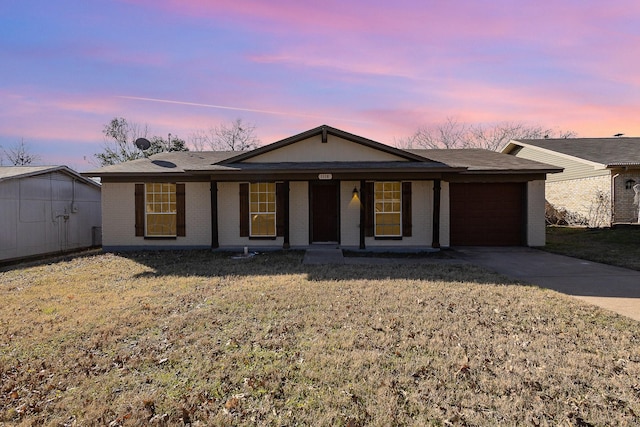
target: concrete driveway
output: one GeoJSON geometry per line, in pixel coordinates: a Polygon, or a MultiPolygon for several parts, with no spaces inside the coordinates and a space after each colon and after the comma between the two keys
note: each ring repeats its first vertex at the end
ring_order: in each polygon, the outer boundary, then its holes
{"type": "Polygon", "coordinates": [[[631,318],[640,321],[640,272],[550,253],[536,249],[516,247],[500,248],[476,247],[455,248],[455,257],[464,261],[482,266],[509,277],[528,283],[555,290],[631,318]]]}

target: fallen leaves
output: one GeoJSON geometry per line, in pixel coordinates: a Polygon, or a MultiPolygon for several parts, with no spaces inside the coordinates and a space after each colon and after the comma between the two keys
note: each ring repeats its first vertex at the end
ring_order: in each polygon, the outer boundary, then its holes
{"type": "MultiPolygon", "coordinates": [[[[417,266],[371,266],[365,271],[346,266],[327,268],[302,266],[296,254],[267,255],[239,265],[207,251],[184,253],[111,255],[45,268],[26,269],[21,273],[24,281],[11,279],[11,290],[0,287],[3,304],[0,322],[0,423],[67,425],[177,425],[403,425],[482,425],[517,424],[556,425],[565,423],[633,424],[640,405],[640,359],[637,355],[639,326],[536,288],[473,282],[477,271],[461,267],[417,266]],[[41,307],[57,307],[57,316],[46,315],[41,307]]],[[[483,273],[484,283],[494,277],[483,273]]]]}

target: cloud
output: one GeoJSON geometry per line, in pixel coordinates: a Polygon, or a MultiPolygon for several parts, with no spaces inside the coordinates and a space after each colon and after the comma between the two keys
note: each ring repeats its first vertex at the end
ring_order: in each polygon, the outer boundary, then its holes
{"type": "MultiPolygon", "coordinates": [[[[320,119],[344,120],[346,119],[333,118],[321,115],[306,114],[288,111],[290,112],[273,110],[257,109],[242,107],[227,106],[210,104],[198,103],[182,101],[161,99],[149,98],[130,96],[117,96],[118,98],[134,100],[171,104],[186,106],[209,108],[237,111],[274,115],[291,116],[320,119]]],[[[352,121],[357,122],[357,120],[345,120],[347,121],[352,121]]]]}

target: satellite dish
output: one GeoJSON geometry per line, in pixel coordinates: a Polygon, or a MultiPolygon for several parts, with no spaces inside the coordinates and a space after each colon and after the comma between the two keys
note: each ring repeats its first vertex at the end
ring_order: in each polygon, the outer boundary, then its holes
{"type": "Polygon", "coordinates": [[[140,149],[141,150],[145,150],[149,148],[151,144],[149,140],[145,138],[137,138],[135,142],[136,147],[140,149]]]}

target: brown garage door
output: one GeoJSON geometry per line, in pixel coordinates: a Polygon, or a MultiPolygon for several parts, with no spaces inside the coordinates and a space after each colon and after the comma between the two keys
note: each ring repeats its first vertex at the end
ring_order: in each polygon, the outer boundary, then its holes
{"type": "Polygon", "coordinates": [[[525,183],[450,183],[450,242],[452,246],[515,246],[525,244],[524,232],[525,228],[525,183]]]}

